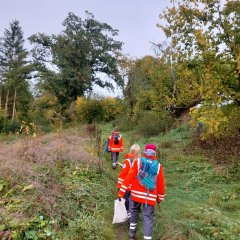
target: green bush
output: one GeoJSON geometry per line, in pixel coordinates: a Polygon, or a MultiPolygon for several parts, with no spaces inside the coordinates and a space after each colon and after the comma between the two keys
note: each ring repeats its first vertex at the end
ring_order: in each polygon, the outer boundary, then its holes
{"type": "Polygon", "coordinates": [[[7,120],[4,116],[0,115],[0,133],[3,133],[5,130],[6,120],[7,120]]]}
{"type": "Polygon", "coordinates": [[[124,110],[126,106],[125,105],[123,100],[111,97],[106,97],[101,100],[101,102],[103,109],[104,113],[103,120],[105,122],[109,122],[116,119],[116,117],[120,115],[124,110]]]}
{"type": "Polygon", "coordinates": [[[122,130],[120,131],[130,131],[135,129],[136,123],[134,120],[130,119],[127,114],[123,114],[118,116],[117,116],[115,120],[111,123],[113,123],[113,127],[117,127],[116,126],[120,129],[122,130]]]}
{"type": "Polygon", "coordinates": [[[19,121],[16,120],[12,120],[8,119],[4,116],[4,114],[1,110],[0,112],[0,133],[14,133],[18,131],[19,131],[20,127],[20,125],[19,121]]]}
{"type": "Polygon", "coordinates": [[[84,121],[88,123],[91,123],[101,121],[103,120],[104,110],[103,112],[103,107],[100,101],[96,99],[90,99],[78,98],[77,102],[76,103],[76,114],[79,120],[84,121]]]}
{"type": "Polygon", "coordinates": [[[75,107],[77,119],[81,121],[89,123],[98,122],[102,121],[109,122],[113,120],[123,111],[124,107],[121,101],[121,100],[114,98],[110,97],[104,98],[92,98],[88,99],[84,97],[79,97],[76,101],[76,105],[75,107]]]}
{"type": "Polygon", "coordinates": [[[137,118],[137,131],[146,137],[157,135],[162,132],[164,132],[169,129],[172,125],[174,121],[174,120],[170,115],[165,112],[159,112],[147,111],[143,111],[137,118]]]}
{"type": "Polygon", "coordinates": [[[8,120],[7,122],[6,120],[4,132],[9,133],[14,133],[19,131],[20,129],[20,125],[21,125],[19,121],[15,120],[11,121],[13,120],[8,120]]]}

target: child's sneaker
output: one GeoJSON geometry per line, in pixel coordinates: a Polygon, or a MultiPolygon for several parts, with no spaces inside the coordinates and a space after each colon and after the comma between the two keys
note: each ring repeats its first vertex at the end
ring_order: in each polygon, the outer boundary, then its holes
{"type": "Polygon", "coordinates": [[[128,235],[129,240],[135,240],[136,238],[136,231],[133,231],[129,230],[128,235]]]}
{"type": "Polygon", "coordinates": [[[135,233],[129,233],[129,240],[135,240],[136,238],[135,237],[135,233]]]}

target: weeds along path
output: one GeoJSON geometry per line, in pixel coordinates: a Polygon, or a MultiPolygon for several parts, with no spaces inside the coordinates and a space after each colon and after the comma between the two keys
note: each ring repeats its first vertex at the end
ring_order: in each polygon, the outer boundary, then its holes
{"type": "Polygon", "coordinates": [[[110,167],[105,169],[103,175],[97,169],[98,160],[95,153],[95,142],[87,137],[78,129],[71,129],[57,133],[52,133],[34,138],[30,137],[12,142],[0,142],[0,233],[10,231],[13,239],[22,240],[28,239],[79,240],[112,240],[116,239],[114,230],[112,226],[113,202],[115,195],[115,180],[110,171],[110,167]]]}
{"type": "Polygon", "coordinates": [[[154,239],[160,240],[200,240],[204,239],[219,240],[238,240],[240,235],[240,188],[239,184],[240,178],[240,172],[236,164],[230,163],[224,166],[220,166],[212,163],[210,159],[207,159],[200,149],[194,144],[191,129],[186,126],[182,126],[173,130],[162,136],[155,137],[149,140],[159,143],[159,147],[162,157],[160,159],[164,169],[166,188],[166,197],[164,201],[161,205],[160,211],[156,211],[156,224],[154,228],[154,239]],[[195,145],[195,151],[191,150],[195,145]]]}

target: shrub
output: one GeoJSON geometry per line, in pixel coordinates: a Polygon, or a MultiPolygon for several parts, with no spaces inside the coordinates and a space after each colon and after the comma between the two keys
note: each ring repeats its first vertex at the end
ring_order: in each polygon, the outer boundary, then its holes
{"type": "Polygon", "coordinates": [[[4,116],[0,114],[0,133],[4,132],[5,128],[6,120],[7,120],[4,116]]]}
{"type": "Polygon", "coordinates": [[[76,101],[76,114],[79,120],[89,123],[97,122],[102,120],[103,118],[103,109],[102,105],[100,101],[96,99],[87,99],[83,97],[78,97],[78,99],[76,101]]]}
{"type": "Polygon", "coordinates": [[[101,100],[101,101],[103,108],[104,111],[103,118],[104,121],[107,122],[114,120],[122,111],[124,106],[121,100],[111,97],[107,97],[101,100]]]}
{"type": "Polygon", "coordinates": [[[18,131],[19,131],[20,127],[20,125],[19,121],[15,120],[11,120],[6,118],[4,115],[3,111],[0,111],[0,133],[14,133],[18,131]]]}
{"type": "Polygon", "coordinates": [[[200,122],[203,124],[202,131],[200,136],[201,140],[219,139],[226,136],[226,135],[230,135],[234,134],[239,131],[240,127],[240,120],[239,107],[232,104],[224,105],[217,105],[204,105],[198,108],[193,108],[189,111],[192,117],[191,124],[196,127],[197,127],[200,122]]]}
{"type": "Polygon", "coordinates": [[[56,98],[50,95],[46,94],[34,100],[33,104],[33,108],[31,112],[28,113],[28,119],[20,119],[29,122],[33,122],[40,126],[48,131],[53,127],[53,126],[58,127],[54,124],[59,125],[61,114],[60,115],[61,109],[61,107],[56,98]]]}
{"type": "Polygon", "coordinates": [[[121,130],[122,131],[130,131],[134,129],[135,129],[136,123],[133,118],[132,120],[127,114],[122,114],[118,116],[117,116],[115,120],[113,122],[113,127],[118,126],[121,130]]]}
{"type": "Polygon", "coordinates": [[[141,133],[146,137],[157,135],[162,132],[164,132],[171,127],[174,121],[172,117],[168,114],[165,112],[160,112],[146,111],[139,114],[141,115],[137,117],[137,130],[141,133]]]}
{"type": "Polygon", "coordinates": [[[89,135],[87,136],[94,137],[96,136],[96,129],[97,131],[96,126],[95,124],[88,124],[86,127],[86,133],[89,135]]]}
{"type": "Polygon", "coordinates": [[[240,150],[239,152],[240,144],[240,134],[238,133],[233,134],[235,135],[226,136],[219,138],[212,138],[204,140],[200,140],[196,142],[204,149],[204,153],[208,156],[215,160],[218,163],[224,163],[233,161],[234,162],[240,162],[240,150]]]}
{"type": "Polygon", "coordinates": [[[9,133],[14,133],[18,131],[19,131],[20,127],[20,122],[16,120],[8,120],[7,122],[6,120],[4,132],[9,133]]]}
{"type": "Polygon", "coordinates": [[[82,121],[89,123],[104,121],[107,122],[114,120],[118,114],[119,115],[122,111],[123,107],[122,108],[122,103],[118,99],[110,97],[105,98],[91,99],[87,99],[83,97],[79,97],[76,101],[76,115],[79,120],[82,121]]]}

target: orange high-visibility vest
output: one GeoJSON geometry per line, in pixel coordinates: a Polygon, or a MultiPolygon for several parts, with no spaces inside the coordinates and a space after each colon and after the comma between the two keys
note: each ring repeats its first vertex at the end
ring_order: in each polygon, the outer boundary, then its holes
{"type": "Polygon", "coordinates": [[[114,144],[114,134],[117,132],[113,132],[109,138],[109,150],[112,152],[122,152],[123,150],[123,139],[121,133],[119,136],[119,144],[114,144]]]}
{"type": "MultiPolygon", "coordinates": [[[[132,166],[133,166],[134,156],[134,155],[129,153],[127,154],[126,154],[124,163],[123,164],[123,165],[118,178],[117,187],[118,188],[120,189],[121,186],[129,172],[132,166]]],[[[128,189],[129,191],[131,188],[131,186],[129,186],[128,189]]]]}
{"type": "MultiPolygon", "coordinates": [[[[163,169],[160,163],[159,164],[156,183],[156,187],[155,189],[148,192],[146,188],[140,184],[137,175],[142,166],[141,167],[141,162],[139,157],[138,159],[134,161],[134,163],[127,176],[123,182],[120,189],[118,193],[118,197],[122,198],[124,196],[125,192],[128,188],[129,185],[132,184],[131,191],[131,199],[135,201],[143,204],[147,202],[147,204],[154,206],[156,205],[156,201],[160,202],[164,199],[165,195],[164,177],[163,173],[163,169]]],[[[152,157],[153,160],[157,158],[156,157],[152,157]]]]}

